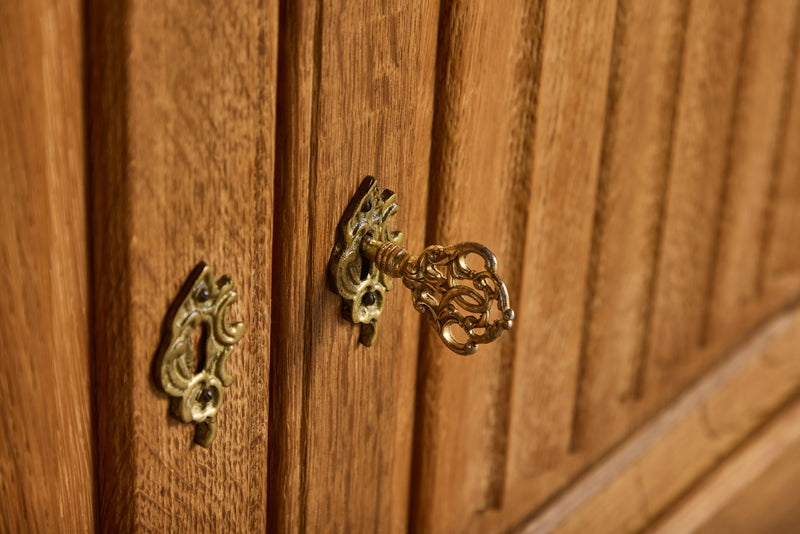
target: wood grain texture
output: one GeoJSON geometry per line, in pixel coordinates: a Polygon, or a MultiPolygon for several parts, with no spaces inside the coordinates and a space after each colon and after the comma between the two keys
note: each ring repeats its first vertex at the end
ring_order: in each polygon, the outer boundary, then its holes
{"type": "Polygon", "coordinates": [[[89,3],[90,99],[90,153],[93,196],[96,383],[97,392],[100,518],[102,530],[147,532],[241,530],[266,530],[267,444],[273,156],[278,7],[274,2],[202,3],[129,1],[89,3]],[[169,414],[169,400],[155,385],[152,369],[166,311],[193,266],[204,259],[218,276],[229,273],[240,296],[229,319],[244,321],[248,331],[227,362],[234,381],[219,412],[217,438],[208,450],[192,444],[194,426],[181,423],[169,414]]]}
{"type": "MultiPolygon", "coordinates": [[[[487,3],[443,2],[440,17],[435,106],[431,159],[431,199],[428,218],[427,243],[452,244],[465,241],[477,241],[489,247],[500,258],[498,272],[514,296],[518,295],[532,160],[532,146],[544,4],[509,1],[487,3]]],[[[501,504],[503,494],[513,353],[512,335],[505,334],[493,344],[480,347],[474,356],[462,357],[450,352],[425,324],[420,356],[411,519],[414,530],[441,532],[462,531],[471,524],[472,515],[501,504]]]]}
{"type": "Polygon", "coordinates": [[[669,173],[670,147],[675,119],[689,2],[635,2],[621,0],[618,5],[597,199],[595,210],[581,347],[581,371],[575,411],[572,447],[588,454],[601,451],[630,430],[638,410],[633,405],[642,394],[639,381],[657,252],[665,205],[665,189],[669,173]]]}
{"type": "Polygon", "coordinates": [[[636,532],[644,528],[723,462],[726,458],[774,416],[796,401],[800,388],[800,361],[797,357],[797,347],[800,340],[800,310],[796,300],[790,308],[776,315],[729,354],[725,362],[683,393],[673,404],[638,431],[615,452],[597,465],[520,530],[527,533],[550,532],[636,532]]]}
{"type": "Polygon", "coordinates": [[[535,477],[559,465],[567,455],[570,448],[575,397],[578,380],[584,305],[599,164],[601,154],[616,10],[615,2],[551,2],[547,6],[544,28],[543,55],[535,138],[533,147],[534,159],[524,250],[524,262],[519,301],[515,353],[508,464],[508,484],[535,477]]]}
{"type": "MultiPolygon", "coordinates": [[[[747,487],[737,494],[698,529],[697,534],[744,534],[757,532],[768,533],[795,532],[800,530],[800,518],[796,498],[796,490],[800,482],[800,442],[795,441],[771,466],[747,487]]],[[[752,466],[748,463],[743,465],[735,465],[731,472],[732,477],[749,476],[752,466]]],[[[769,440],[779,438],[771,433],[767,438],[769,440]]],[[[795,420],[791,422],[796,429],[799,423],[795,420]]]]}
{"type": "Polygon", "coordinates": [[[695,352],[706,340],[704,320],[713,284],[717,221],[722,211],[726,161],[730,152],[735,105],[742,86],[741,69],[744,47],[752,21],[750,0],[725,3],[692,2],[688,18],[678,106],[673,138],[663,231],[659,244],[651,315],[648,319],[646,353],[641,378],[649,407],[663,402],[709,363],[695,358],[695,352]]]}
{"type": "MultiPolygon", "coordinates": [[[[736,134],[750,119],[779,129],[774,113],[762,118],[751,105],[759,94],[783,94],[785,78],[764,67],[759,54],[792,31],[791,20],[775,28],[778,6],[743,2],[725,6],[702,3],[519,3],[510,1],[486,4],[446,1],[440,5],[435,69],[433,40],[421,45],[410,35],[435,29],[436,6],[393,12],[390,8],[286,2],[283,11],[280,63],[280,100],[276,235],[297,235],[295,240],[276,240],[276,272],[273,289],[278,301],[273,343],[271,465],[274,472],[269,509],[282,531],[328,528],[347,530],[496,531],[508,528],[562,490],[610,448],[779,307],[798,295],[792,282],[738,311],[723,339],[706,339],[720,261],[732,250],[722,214],[763,219],[764,208],[736,204],[742,194],[727,177],[746,162],[770,160],[771,149],[736,134]],[[340,212],[364,174],[377,174],[383,185],[398,190],[402,207],[396,226],[406,231],[412,252],[422,246],[415,224],[426,211],[403,201],[425,193],[426,142],[431,143],[427,243],[483,242],[496,252],[519,316],[512,335],[466,359],[449,354],[430,331],[423,329],[417,383],[410,501],[406,501],[412,366],[401,355],[414,349],[415,328],[400,339],[383,324],[378,346],[368,352],[355,344],[357,330],[336,317],[339,301],[324,288],[325,265],[340,212]],[[398,35],[387,42],[376,32],[388,19],[398,35]],[[390,161],[409,182],[384,178],[390,161]],[[419,132],[426,119],[433,122],[432,139],[419,132]],[[402,115],[404,135],[392,136],[402,115]],[[364,358],[378,354],[382,368],[364,358]],[[411,506],[408,526],[402,509],[411,506]],[[587,396],[578,407],[575,394],[587,396]]],[[[709,468],[703,463],[677,491],[660,471],[652,476],[662,510],[709,468]]],[[[697,454],[708,460],[735,441],[715,442],[697,454]]],[[[384,318],[403,297],[399,287],[384,318]]],[[[753,421],[773,412],[754,412],[753,421]]]]}
{"type": "MultiPolygon", "coordinates": [[[[503,511],[482,513],[479,523],[484,531],[507,528],[562,491],[599,458],[693,380],[775,312],[797,300],[798,280],[786,277],[732,317],[720,339],[703,340],[702,316],[715,304],[709,300],[714,280],[715,251],[720,225],[722,185],[730,169],[736,106],[746,107],[751,83],[777,95],[785,90],[787,74],[757,82],[749,79],[759,71],[743,61],[746,42],[753,51],[769,46],[763,27],[782,35],[768,11],[776,5],[728,6],[725,14],[708,12],[710,4],[690,3],[685,13],[675,1],[661,6],[660,16],[646,16],[641,10],[656,10],[658,4],[643,6],[621,1],[617,10],[610,63],[597,200],[593,225],[592,252],[587,256],[588,270],[578,365],[567,372],[564,348],[547,356],[529,347],[526,357],[541,367],[533,379],[520,374],[524,360],[515,361],[509,468],[509,477],[503,511]],[[553,424],[542,424],[537,430],[515,426],[515,417],[542,417],[537,404],[516,401],[516,396],[534,383],[556,417],[574,407],[574,400],[563,389],[574,391],[577,377],[579,397],[588,395],[575,413],[573,451],[558,457],[534,451],[532,460],[552,467],[521,476],[515,465],[514,438],[532,449],[561,434],[553,424]],[[660,362],[653,354],[664,356],[673,349],[676,362],[660,362]],[[667,180],[663,194],[653,173],[667,180]],[[706,190],[717,179],[716,200],[706,190]],[[757,17],[746,16],[747,9],[762,10],[757,17]],[[675,323],[688,331],[671,331],[675,323]],[[665,253],[675,268],[666,267],[665,253]],[[636,38],[648,44],[636,47],[636,38]],[[556,375],[550,366],[563,370],[556,375]]],[[[547,294],[545,286],[562,299],[575,284],[541,282],[536,297],[547,294]]],[[[773,150],[743,140],[737,150],[752,151],[752,157],[771,159],[773,150]]],[[[555,226],[576,222],[555,211],[545,219],[555,226]]],[[[548,321],[568,314],[567,304],[546,316],[548,321]]],[[[578,328],[565,329],[564,340],[580,339],[578,328]]],[[[553,342],[554,331],[545,329],[532,334],[553,342]]],[[[537,204],[527,217],[535,221],[541,209],[537,204]]],[[[545,52],[552,44],[545,24],[545,52]]],[[[749,253],[758,255],[759,242],[753,242],[749,253]]],[[[783,37],[793,24],[782,20],[783,37]]],[[[536,132],[540,135],[542,117],[538,115],[536,132]]],[[[540,107],[546,102],[542,88],[539,95],[540,107]]],[[[780,129],[775,116],[768,126],[780,129]]],[[[526,263],[523,273],[527,276],[533,267],[526,263]]],[[[530,298],[523,284],[523,300],[530,298]]],[[[548,73],[542,72],[543,88],[548,73]]],[[[532,206],[538,196],[534,188],[532,206]]],[[[574,217],[577,210],[564,211],[574,217]]],[[[528,316],[521,308],[518,317],[528,316]]]]}
{"type": "Polygon", "coordinates": [[[446,193],[431,204],[432,239],[448,231],[454,236],[484,235],[492,247],[500,235],[506,236],[497,249],[502,275],[507,277],[518,318],[511,335],[464,361],[437,349],[432,340],[423,346],[420,376],[417,447],[426,463],[415,461],[415,475],[421,472],[415,528],[421,530],[499,532],[517,523],[574,475],[581,462],[564,463],[568,457],[579,343],[573,332],[580,332],[597,170],[600,155],[615,9],[609,4],[549,2],[476,7],[454,3],[445,38],[450,60],[439,66],[438,73],[447,73],[437,84],[437,110],[445,109],[435,123],[442,131],[432,156],[432,177],[446,193]],[[506,217],[499,226],[492,218],[471,219],[458,210],[475,202],[476,196],[487,213],[494,209],[506,217]],[[497,159],[506,160],[507,170],[491,183],[494,192],[486,192],[486,168],[503,167],[497,159]],[[516,21],[500,38],[492,37],[493,20],[516,21]],[[477,65],[489,61],[496,80],[486,81],[477,65]],[[513,57],[514,71],[493,60],[499,57],[513,57]],[[497,386],[512,382],[510,393],[498,394],[497,386]],[[492,85],[497,82],[511,86],[502,93],[492,85]],[[509,148],[493,144],[498,134],[509,148]],[[512,194],[497,206],[496,195],[512,194]],[[582,14],[595,13],[589,25],[582,14]],[[499,126],[495,136],[484,135],[499,126]]]}
{"type": "MultiPolygon", "coordinates": [[[[523,479],[508,487],[502,509],[486,511],[475,519],[476,531],[504,532],[520,530],[526,523],[544,521],[552,526],[554,513],[560,522],[574,510],[573,506],[599,491],[617,474],[615,470],[630,457],[630,447],[634,447],[642,433],[641,428],[648,428],[649,420],[633,418],[628,434],[603,449],[596,450],[592,447],[586,447],[575,450],[563,458],[556,467],[529,479],[523,479]],[[553,503],[562,502],[564,507],[553,503]]],[[[800,284],[795,283],[768,294],[756,304],[749,306],[747,310],[731,328],[731,336],[715,341],[703,350],[709,352],[698,356],[708,361],[725,361],[731,358],[772,321],[786,311],[794,309],[800,301],[800,284]]],[[[678,399],[662,408],[662,412],[650,415],[650,420],[657,420],[667,412],[674,411],[678,399]]],[[[657,439],[658,433],[654,433],[647,439],[657,439]]]]}
{"type": "Polygon", "coordinates": [[[405,233],[407,246],[414,251],[423,249],[432,112],[437,6],[432,2],[405,6],[364,2],[303,2],[284,3],[280,57],[277,192],[274,293],[279,300],[274,323],[271,440],[270,516],[278,531],[405,531],[407,524],[419,317],[413,309],[409,292],[399,283],[387,298],[375,344],[369,349],[358,344],[358,328],[341,317],[339,297],[327,289],[327,264],[334,242],[336,225],[361,180],[367,173],[376,177],[382,187],[396,191],[400,209],[392,225],[405,233]]]}
{"type": "MultiPolygon", "coordinates": [[[[684,101],[678,101],[685,24],[688,7],[673,2],[663,5],[664,13],[645,13],[657,9],[657,5],[621,5],[618,12],[623,34],[615,51],[619,57],[618,73],[612,75],[619,88],[610,87],[609,113],[594,232],[592,267],[589,284],[591,294],[584,333],[584,369],[575,426],[575,446],[599,449],[617,440],[650,412],[651,398],[639,407],[635,402],[648,392],[640,388],[639,369],[645,362],[647,318],[652,300],[648,287],[655,281],[652,259],[656,257],[664,206],[663,189],[671,169],[669,157],[675,107],[684,101]],[[640,51],[649,49],[656,59],[640,51]]],[[[711,302],[704,297],[696,302],[708,313],[713,313],[710,338],[730,336],[730,327],[741,322],[744,306],[756,297],[757,265],[773,157],[778,143],[782,93],[792,60],[791,48],[797,3],[761,3],[754,4],[739,77],[730,144],[722,172],[724,187],[721,218],[712,221],[716,256],[710,260],[714,270],[711,302]]],[[[700,354],[714,357],[713,352],[694,349],[686,356],[697,368],[700,354]]],[[[685,212],[675,224],[683,224],[685,212]]],[[[675,386],[692,377],[687,374],[675,386]]],[[[721,135],[718,127],[712,135],[721,135]]]]}
{"type": "Polygon", "coordinates": [[[786,353],[797,336],[785,317],[765,329],[744,349],[699,385],[616,452],[609,450],[780,307],[795,304],[800,286],[790,244],[796,232],[797,181],[797,2],[604,2],[597,0],[389,3],[310,0],[192,4],[146,0],[89,1],[90,115],[94,249],[101,527],[105,530],[159,531],[208,530],[345,531],[502,531],[553,499],[536,524],[552,527],[642,529],[706,474],[797,389],[797,369],[786,353]],[[375,347],[357,345],[358,329],[339,316],[340,301],[326,286],[326,267],[339,217],[362,178],[369,173],[397,194],[401,208],[393,224],[413,253],[432,243],[482,242],[496,253],[518,317],[513,330],[469,359],[449,353],[413,310],[408,291],[399,284],[389,296],[375,347]],[[167,416],[168,402],[153,384],[150,371],[165,311],[192,266],[201,259],[234,278],[240,297],[232,318],[245,321],[249,332],[229,361],[237,382],[226,394],[217,441],[209,451],[190,446],[192,429],[167,416]],[[723,432],[705,432],[708,413],[723,432]],[[623,515],[612,512],[621,500],[632,504],[623,515]],[[678,470],[673,452],[690,467],[678,470]],[[597,469],[581,477],[605,453],[597,469]]]}
{"type": "Polygon", "coordinates": [[[733,534],[743,534],[756,532],[769,533],[794,532],[800,530],[800,518],[796,498],[796,489],[800,483],[800,440],[795,439],[792,443],[780,450],[789,436],[794,436],[800,426],[795,408],[791,413],[793,418],[788,414],[771,425],[771,432],[737,456],[736,462],[731,461],[729,467],[710,483],[721,482],[718,493],[723,496],[727,493],[722,486],[728,483],[727,477],[735,479],[732,483],[737,492],[698,529],[698,534],[726,533],[733,534]],[[781,453],[762,473],[745,488],[740,488],[740,478],[748,479],[777,452],[781,453]]]}
{"type": "Polygon", "coordinates": [[[698,485],[660,520],[647,531],[654,534],[675,532],[720,533],[767,533],[794,532],[800,529],[800,511],[797,507],[796,489],[800,479],[800,402],[794,402],[739,448],[715,471],[698,485]]]}
{"type": "Polygon", "coordinates": [[[0,5],[0,186],[0,287],[5,295],[0,303],[0,395],[4,400],[4,413],[0,427],[0,532],[94,532],[96,520],[91,403],[88,304],[89,299],[83,106],[82,10],[80,1],[44,1],[4,2],[0,5]]]}
{"type": "Polygon", "coordinates": [[[769,193],[774,180],[775,159],[781,157],[784,146],[788,98],[795,61],[798,26],[800,22],[800,3],[793,1],[781,2],[754,2],[750,16],[748,38],[744,48],[729,150],[727,156],[721,217],[718,221],[716,253],[710,300],[706,304],[708,339],[726,335],[730,324],[745,306],[764,292],[760,269],[764,254],[762,242],[767,221],[765,214],[776,200],[769,193]]]}
{"type": "Polygon", "coordinates": [[[762,248],[759,255],[763,262],[760,271],[759,285],[766,288],[776,284],[780,285],[785,278],[795,278],[800,276],[800,247],[796,246],[800,238],[800,67],[800,22],[796,22],[792,38],[791,50],[782,99],[782,109],[778,143],[772,172],[773,183],[762,240],[762,248]]]}

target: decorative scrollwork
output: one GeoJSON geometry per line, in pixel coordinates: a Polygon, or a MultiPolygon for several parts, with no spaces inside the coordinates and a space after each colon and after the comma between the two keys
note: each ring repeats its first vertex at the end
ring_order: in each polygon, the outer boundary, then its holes
{"type": "Polygon", "coordinates": [[[448,247],[435,245],[427,248],[418,256],[412,256],[400,246],[403,236],[400,232],[388,230],[388,224],[398,208],[393,191],[380,189],[373,177],[367,176],[350,202],[339,224],[336,241],[329,262],[330,289],[342,298],[342,315],[361,326],[360,343],[371,346],[377,333],[377,321],[383,309],[385,294],[391,287],[390,277],[401,277],[405,285],[411,289],[414,307],[426,316],[446,345],[456,353],[468,355],[476,352],[478,344],[490,343],[512,326],[514,317],[506,287],[496,272],[497,262],[493,253],[482,245],[470,242],[448,247]],[[470,265],[469,260],[474,257],[483,261],[479,268],[470,265]]]}
{"type": "Polygon", "coordinates": [[[173,398],[172,411],[182,422],[196,422],[195,441],[205,447],[209,447],[216,437],[216,416],[223,399],[222,388],[232,385],[233,378],[226,370],[225,364],[236,343],[244,336],[245,328],[242,323],[227,323],[227,310],[238,298],[230,278],[224,275],[216,282],[209,266],[201,262],[192,272],[169,313],[165,329],[165,335],[159,355],[159,378],[164,391],[173,398]],[[202,368],[195,373],[195,349],[192,344],[191,336],[193,329],[202,328],[203,354],[196,355],[202,363],[202,368]]]}
{"type": "Polygon", "coordinates": [[[348,206],[339,224],[336,241],[329,262],[329,285],[342,299],[342,316],[361,326],[359,341],[366,346],[371,346],[377,335],[378,319],[383,309],[386,292],[392,289],[392,283],[389,277],[361,255],[360,251],[361,241],[368,235],[380,240],[398,243],[403,240],[402,232],[388,230],[388,225],[398,208],[395,199],[395,193],[387,189],[381,191],[373,177],[367,176],[348,206]]]}
{"type": "Polygon", "coordinates": [[[477,345],[492,342],[513,325],[514,313],[509,304],[507,288],[496,272],[497,262],[493,253],[483,245],[469,242],[447,247],[437,245],[429,246],[418,256],[413,256],[395,243],[382,243],[367,239],[364,245],[366,255],[373,258],[379,269],[395,277],[402,277],[404,284],[412,290],[412,298],[415,308],[428,319],[447,346],[456,353],[467,355],[472,354],[477,350],[477,345]],[[476,256],[482,260],[482,268],[476,271],[469,264],[469,256],[476,256]],[[457,326],[464,332],[460,337],[452,330],[457,326]],[[493,310],[501,316],[492,321],[493,310]]]}

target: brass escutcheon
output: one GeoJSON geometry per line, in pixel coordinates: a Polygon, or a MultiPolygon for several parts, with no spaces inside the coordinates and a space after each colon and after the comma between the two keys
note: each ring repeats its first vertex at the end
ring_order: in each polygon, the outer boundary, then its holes
{"type": "Polygon", "coordinates": [[[223,388],[232,385],[233,377],[226,371],[225,364],[236,343],[244,336],[245,328],[241,322],[227,323],[227,310],[238,298],[230,278],[226,275],[215,281],[210,266],[201,262],[192,271],[168,314],[157,366],[161,386],[166,393],[172,397],[172,411],[182,422],[195,422],[195,442],[208,448],[216,437],[217,427],[216,417],[223,400],[223,388]],[[195,328],[202,328],[200,348],[201,354],[196,355],[190,335],[195,328]],[[195,357],[202,361],[202,368],[195,373],[195,357]]]}

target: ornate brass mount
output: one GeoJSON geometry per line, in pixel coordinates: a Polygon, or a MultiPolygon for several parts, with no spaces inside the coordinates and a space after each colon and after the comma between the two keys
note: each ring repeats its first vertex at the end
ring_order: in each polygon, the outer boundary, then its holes
{"type": "Polygon", "coordinates": [[[159,355],[158,366],[160,382],[165,392],[172,397],[172,411],[183,423],[196,422],[195,441],[204,447],[209,447],[215,438],[217,429],[216,417],[223,400],[222,388],[232,385],[233,377],[226,371],[225,364],[236,343],[244,336],[245,328],[241,322],[227,323],[228,307],[238,299],[230,277],[224,276],[215,282],[210,266],[200,262],[190,274],[168,315],[164,337],[159,355]],[[205,356],[197,355],[203,367],[195,373],[195,349],[192,344],[191,335],[196,326],[202,329],[200,348],[205,356]]]}
{"type": "Polygon", "coordinates": [[[386,292],[392,288],[390,277],[401,277],[405,285],[412,290],[412,299],[416,309],[424,314],[447,346],[456,353],[467,355],[475,353],[477,345],[492,342],[505,330],[511,328],[514,317],[505,285],[496,272],[497,260],[490,250],[478,243],[464,243],[447,247],[436,245],[427,247],[419,256],[411,255],[401,247],[403,233],[388,230],[388,222],[398,209],[393,191],[380,190],[375,179],[369,175],[364,180],[349,204],[340,222],[336,242],[329,262],[330,288],[342,298],[343,315],[354,323],[361,325],[360,342],[371,347],[377,333],[377,321],[383,309],[386,292]],[[468,262],[470,258],[480,258],[483,264],[476,270],[468,262]],[[456,326],[460,328],[461,333],[453,332],[456,326]]]}

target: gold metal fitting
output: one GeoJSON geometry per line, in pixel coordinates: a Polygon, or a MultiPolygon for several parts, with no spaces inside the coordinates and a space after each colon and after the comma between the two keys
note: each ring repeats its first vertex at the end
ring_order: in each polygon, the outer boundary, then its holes
{"type": "Polygon", "coordinates": [[[195,441],[204,447],[209,447],[216,437],[217,428],[216,417],[223,400],[223,388],[231,385],[234,379],[226,370],[225,364],[236,343],[244,336],[245,328],[242,323],[227,323],[227,310],[238,298],[230,278],[226,275],[215,281],[210,266],[201,262],[192,271],[169,312],[165,324],[165,332],[156,368],[159,380],[164,391],[173,398],[172,411],[182,422],[196,422],[195,441]],[[191,335],[195,328],[202,328],[200,354],[195,355],[195,348],[192,344],[191,335]],[[195,372],[195,357],[201,362],[201,369],[195,372]]]}
{"type": "Polygon", "coordinates": [[[469,242],[447,247],[437,245],[429,246],[420,255],[411,255],[401,245],[402,233],[387,231],[388,222],[397,210],[394,193],[388,190],[380,191],[374,178],[367,176],[349,205],[340,223],[338,236],[329,264],[331,289],[341,296],[344,316],[361,326],[360,342],[370,347],[377,334],[377,322],[383,308],[385,293],[391,288],[389,278],[402,278],[404,285],[411,289],[414,307],[427,318],[447,346],[456,353],[467,355],[475,353],[478,344],[490,343],[513,325],[514,313],[509,304],[507,288],[496,272],[497,261],[493,253],[483,245],[469,242]],[[470,266],[469,258],[481,258],[480,267],[470,266]],[[458,326],[462,332],[453,331],[458,326]]]}

